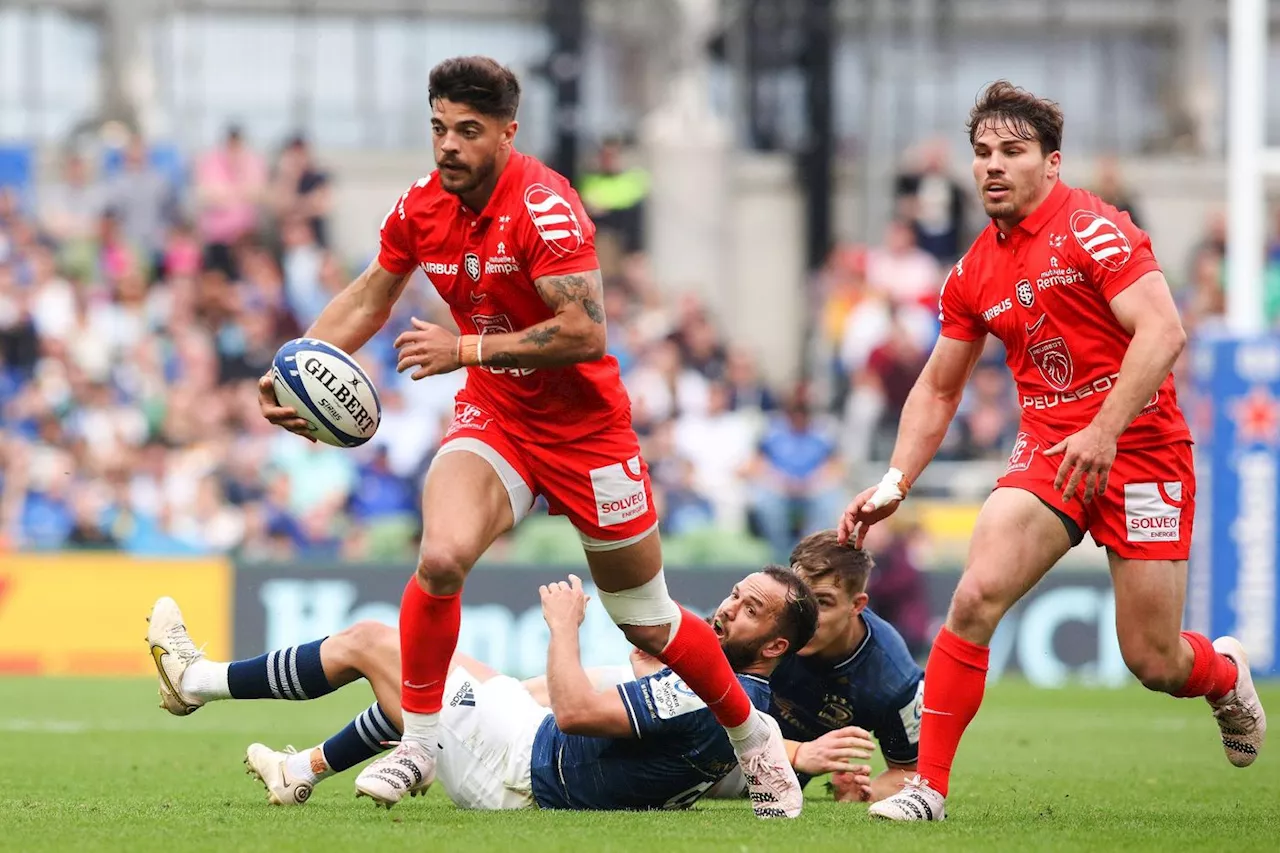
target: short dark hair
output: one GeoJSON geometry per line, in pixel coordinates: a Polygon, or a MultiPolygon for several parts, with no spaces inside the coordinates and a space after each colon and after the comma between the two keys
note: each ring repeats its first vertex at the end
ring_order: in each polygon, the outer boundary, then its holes
{"type": "Polygon", "coordinates": [[[795,546],[790,556],[792,569],[810,584],[831,576],[852,597],[865,591],[870,573],[875,563],[868,551],[839,543],[835,529],[828,529],[808,535],[795,546]]]}
{"type": "Polygon", "coordinates": [[[970,143],[974,143],[977,132],[984,122],[992,119],[1004,122],[1009,129],[1023,139],[1038,141],[1045,155],[1060,150],[1063,132],[1064,117],[1060,106],[1055,102],[1041,98],[1005,80],[998,80],[987,87],[979,96],[970,113],[967,127],[970,143]]]}
{"type": "Polygon", "coordinates": [[[780,635],[789,642],[787,654],[796,653],[811,641],[817,628],[818,613],[816,603],[811,591],[803,578],[783,567],[775,565],[764,566],[761,572],[784,586],[786,590],[784,607],[777,617],[777,623],[780,635]]]}
{"type": "Polygon", "coordinates": [[[433,107],[439,99],[468,105],[484,116],[510,120],[515,118],[519,105],[521,90],[517,76],[508,68],[487,56],[462,56],[443,60],[432,69],[429,76],[429,100],[433,107]]]}

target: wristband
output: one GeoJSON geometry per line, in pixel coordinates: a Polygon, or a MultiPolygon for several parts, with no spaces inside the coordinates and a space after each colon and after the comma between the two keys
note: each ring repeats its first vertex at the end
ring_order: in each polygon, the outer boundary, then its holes
{"type": "Polygon", "coordinates": [[[457,351],[457,359],[459,366],[466,367],[480,365],[480,335],[463,335],[458,338],[457,351]]]}
{"type": "Polygon", "coordinates": [[[798,742],[784,740],[784,744],[787,754],[789,762],[794,769],[796,762],[796,757],[801,744],[798,742]]]}

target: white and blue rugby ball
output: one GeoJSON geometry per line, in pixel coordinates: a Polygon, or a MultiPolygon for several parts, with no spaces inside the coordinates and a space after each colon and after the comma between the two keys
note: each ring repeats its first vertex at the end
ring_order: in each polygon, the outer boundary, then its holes
{"type": "Polygon", "coordinates": [[[368,376],[352,357],[337,347],[318,339],[300,338],[288,342],[279,349],[273,360],[273,383],[279,405],[293,408],[311,425],[313,438],[336,447],[354,447],[364,444],[376,433],[380,422],[381,408],[377,392],[368,376]]]}

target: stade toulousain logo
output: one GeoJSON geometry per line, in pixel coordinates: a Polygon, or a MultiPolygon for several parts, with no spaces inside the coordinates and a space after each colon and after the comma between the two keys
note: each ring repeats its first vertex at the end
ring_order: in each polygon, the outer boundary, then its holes
{"type": "Polygon", "coordinates": [[[538,183],[527,188],[524,197],[526,208],[541,238],[551,251],[561,257],[571,255],[583,246],[584,240],[582,226],[572,207],[565,198],[544,184],[538,183]]]}
{"type": "Polygon", "coordinates": [[[474,253],[467,253],[464,258],[464,269],[472,280],[478,282],[480,279],[481,271],[480,260],[478,255],[474,253]]]}
{"type": "Polygon", "coordinates": [[[1071,230],[1078,243],[1088,252],[1092,259],[1107,270],[1117,271],[1125,265],[1131,256],[1132,247],[1126,235],[1110,220],[1096,213],[1086,210],[1077,210],[1071,217],[1071,230]]]}

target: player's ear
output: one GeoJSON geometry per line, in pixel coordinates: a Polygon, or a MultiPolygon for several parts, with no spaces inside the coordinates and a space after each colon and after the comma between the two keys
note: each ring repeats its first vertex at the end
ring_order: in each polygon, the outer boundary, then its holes
{"type": "Polygon", "coordinates": [[[860,592],[852,599],[852,611],[855,616],[862,613],[869,601],[869,595],[865,592],[860,592]]]}
{"type": "Polygon", "coordinates": [[[503,147],[508,147],[513,144],[518,128],[518,121],[513,119],[507,125],[502,132],[500,142],[503,147]]]}
{"type": "Polygon", "coordinates": [[[786,654],[790,648],[790,643],[785,637],[779,636],[770,641],[761,648],[761,655],[766,659],[775,660],[786,654]]]}
{"type": "Polygon", "coordinates": [[[1059,174],[1061,162],[1061,151],[1052,151],[1046,159],[1047,161],[1046,176],[1051,179],[1056,179],[1059,174]]]}

